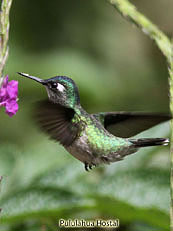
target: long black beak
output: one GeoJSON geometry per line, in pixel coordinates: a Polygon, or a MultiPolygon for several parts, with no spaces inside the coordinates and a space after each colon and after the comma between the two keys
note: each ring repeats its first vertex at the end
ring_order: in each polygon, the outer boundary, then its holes
{"type": "Polygon", "coordinates": [[[31,76],[28,74],[20,72],[16,72],[20,75],[36,81],[44,85],[46,84],[45,81],[45,80],[39,78],[34,76],[31,76]]]}

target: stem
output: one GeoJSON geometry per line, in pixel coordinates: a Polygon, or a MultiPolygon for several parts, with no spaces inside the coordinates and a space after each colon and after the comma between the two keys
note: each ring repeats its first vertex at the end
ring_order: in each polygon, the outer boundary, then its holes
{"type": "Polygon", "coordinates": [[[5,64],[7,60],[8,54],[8,45],[9,31],[9,27],[10,23],[9,22],[9,14],[12,2],[12,0],[2,0],[1,4],[0,19],[0,79],[0,86],[3,81],[3,71],[5,64]]]}
{"type": "MultiPolygon", "coordinates": [[[[170,182],[171,199],[170,216],[170,225],[171,231],[173,231],[173,118],[171,121],[171,132],[170,149],[171,165],[170,182]]],[[[173,116],[173,40],[172,42],[172,57],[169,69],[169,73],[170,79],[169,81],[170,85],[170,109],[173,116]]]]}
{"type": "Polygon", "coordinates": [[[137,26],[148,36],[153,40],[154,40],[158,47],[162,52],[167,59],[169,63],[171,62],[171,58],[172,54],[171,49],[171,42],[169,38],[160,30],[159,30],[157,26],[155,25],[148,19],[143,15],[137,11],[136,7],[132,4],[130,3],[126,0],[108,0],[119,12],[124,17],[131,21],[131,22],[137,26]]]}
{"type": "MultiPolygon", "coordinates": [[[[168,63],[169,78],[170,88],[170,107],[171,113],[173,116],[173,39],[172,41],[160,30],[159,30],[157,26],[152,23],[152,22],[139,12],[137,11],[136,7],[127,0],[108,0],[108,2],[112,4],[118,11],[121,15],[137,26],[143,32],[154,41],[163,54],[165,56],[168,63]]],[[[171,231],[173,231],[173,119],[171,122],[171,138],[170,142],[171,146],[170,150],[171,160],[171,167],[170,182],[171,195],[170,216],[170,225],[171,231]]]]}
{"type": "MultiPolygon", "coordinates": [[[[1,184],[1,182],[3,178],[4,177],[0,176],[0,184],[1,184]]],[[[0,207],[0,213],[2,209],[0,207]]],[[[1,187],[0,189],[1,191],[1,187]]],[[[1,185],[0,185],[0,186],[1,186],[1,185]]]]}

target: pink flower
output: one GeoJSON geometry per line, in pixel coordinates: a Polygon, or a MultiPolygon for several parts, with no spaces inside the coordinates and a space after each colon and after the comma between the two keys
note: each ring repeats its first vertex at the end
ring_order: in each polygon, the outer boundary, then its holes
{"type": "Polygon", "coordinates": [[[6,108],[6,112],[10,117],[14,115],[18,110],[17,98],[18,94],[18,81],[13,80],[9,81],[8,80],[8,75],[7,75],[4,80],[2,85],[0,89],[0,107],[4,106],[6,108]]]}

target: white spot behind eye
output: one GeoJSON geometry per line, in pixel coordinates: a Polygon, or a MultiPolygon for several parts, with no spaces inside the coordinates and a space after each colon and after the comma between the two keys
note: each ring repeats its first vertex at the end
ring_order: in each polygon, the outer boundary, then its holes
{"type": "Polygon", "coordinates": [[[57,88],[60,92],[63,92],[65,88],[63,85],[58,83],[57,88]]]}

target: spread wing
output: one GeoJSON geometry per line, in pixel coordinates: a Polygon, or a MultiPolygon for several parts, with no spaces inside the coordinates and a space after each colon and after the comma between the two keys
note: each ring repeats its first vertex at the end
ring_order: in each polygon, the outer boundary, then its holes
{"type": "Polygon", "coordinates": [[[51,138],[61,143],[62,145],[67,146],[71,145],[79,133],[79,128],[77,123],[72,122],[73,117],[74,119],[75,111],[72,109],[63,107],[63,106],[56,104],[53,103],[49,101],[41,101],[36,104],[35,111],[35,117],[37,122],[42,130],[47,133],[50,137],[51,138]]]}
{"type": "Polygon", "coordinates": [[[102,112],[104,113],[93,114],[94,117],[99,120],[108,131],[114,135],[119,137],[126,138],[134,136],[141,132],[150,128],[160,123],[172,119],[171,115],[167,114],[152,114],[133,112],[102,112]]]}

